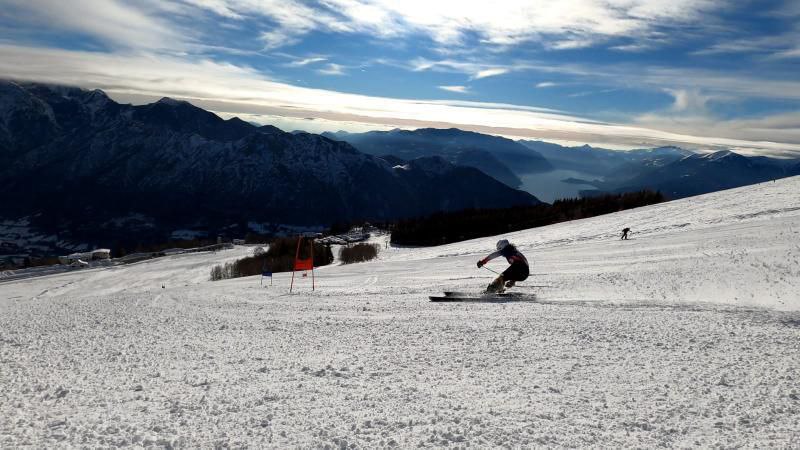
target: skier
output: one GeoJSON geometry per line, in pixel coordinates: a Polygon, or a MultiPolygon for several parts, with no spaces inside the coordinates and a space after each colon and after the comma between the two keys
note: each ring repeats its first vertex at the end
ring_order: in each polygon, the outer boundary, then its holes
{"type": "Polygon", "coordinates": [[[622,232],[621,240],[628,240],[628,233],[630,232],[630,228],[627,227],[623,229],[622,232]]]}
{"type": "Polygon", "coordinates": [[[487,287],[486,293],[503,292],[505,288],[510,288],[514,286],[517,281],[524,281],[529,275],[529,267],[528,262],[524,255],[518,251],[516,247],[504,239],[497,242],[496,247],[497,250],[476,263],[479,269],[489,261],[499,256],[505,257],[510,266],[487,287]]]}

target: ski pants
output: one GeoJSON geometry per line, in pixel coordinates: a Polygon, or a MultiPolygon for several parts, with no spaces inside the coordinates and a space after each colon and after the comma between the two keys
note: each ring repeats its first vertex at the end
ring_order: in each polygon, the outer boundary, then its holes
{"type": "Polygon", "coordinates": [[[504,281],[523,281],[528,278],[529,274],[529,269],[528,265],[521,263],[517,263],[515,262],[510,265],[502,274],[504,281]]]}

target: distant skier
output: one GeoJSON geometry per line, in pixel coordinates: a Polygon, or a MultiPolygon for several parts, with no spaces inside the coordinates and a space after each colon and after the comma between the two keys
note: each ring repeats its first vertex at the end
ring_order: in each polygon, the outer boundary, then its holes
{"type": "Polygon", "coordinates": [[[505,257],[510,266],[487,287],[486,292],[502,292],[506,288],[510,288],[514,286],[517,281],[524,281],[529,275],[529,267],[528,262],[524,255],[518,251],[516,247],[504,239],[497,242],[496,247],[497,250],[481,260],[476,264],[480,268],[492,259],[501,256],[505,257]]]}
{"type": "Polygon", "coordinates": [[[621,240],[628,240],[628,235],[630,231],[630,228],[627,227],[623,229],[622,232],[621,240]]]}

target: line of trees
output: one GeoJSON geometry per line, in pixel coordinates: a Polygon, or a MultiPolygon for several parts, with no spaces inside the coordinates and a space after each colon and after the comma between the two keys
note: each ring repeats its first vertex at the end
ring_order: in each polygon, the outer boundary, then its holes
{"type": "Polygon", "coordinates": [[[497,209],[469,209],[456,212],[438,213],[429,216],[398,221],[392,228],[391,243],[398,245],[433,246],[543,226],[566,221],[591,217],[662,202],[667,199],[660,193],[648,190],[643,191],[584,198],[564,199],[555,201],[552,205],[544,204],[497,209]]]}

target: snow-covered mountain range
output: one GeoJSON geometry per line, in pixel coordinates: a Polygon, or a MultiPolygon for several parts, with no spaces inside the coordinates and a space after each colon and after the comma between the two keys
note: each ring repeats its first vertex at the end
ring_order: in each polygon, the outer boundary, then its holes
{"type": "Polygon", "coordinates": [[[695,153],[688,150],[672,146],[621,151],[601,148],[588,145],[570,147],[548,142],[532,140],[520,140],[519,143],[541,154],[557,168],[577,171],[600,176],[608,175],[621,170],[636,170],[638,164],[652,164],[656,162],[667,163],[695,153]]]}
{"type": "Polygon", "coordinates": [[[258,127],[235,118],[227,120],[185,102],[166,98],[142,107],[115,103],[102,92],[65,87],[0,81],[0,179],[2,183],[0,219],[25,219],[45,235],[60,234],[56,241],[88,242],[103,239],[106,246],[126,241],[165,240],[173,230],[199,228],[214,230],[234,224],[246,229],[248,223],[310,225],[323,225],[355,219],[382,220],[474,207],[495,207],[537,203],[535,196],[513,189],[475,169],[457,166],[435,157],[412,160],[400,166],[360,152],[348,144],[309,133],[286,133],[272,126],[258,127]]]}
{"type": "Polygon", "coordinates": [[[547,183],[531,183],[531,177],[539,177],[554,169],[576,171],[569,179],[551,181],[595,188],[583,195],[649,188],[679,198],[800,174],[800,162],[762,157],[747,157],[727,151],[701,155],[677,147],[616,151],[587,146],[567,147],[541,141],[518,141],[454,129],[397,130],[317,135],[302,132],[286,133],[272,126],[256,126],[236,118],[226,120],[185,102],[167,98],[142,106],[117,104],[102,92],[67,87],[0,81],[0,232],[3,253],[81,250],[95,245],[114,246],[166,241],[172,236],[223,232],[242,235],[250,230],[265,233],[287,226],[319,227],[351,219],[386,220],[473,207],[498,207],[538,203],[534,189],[546,189],[547,183]],[[511,188],[519,186],[523,176],[529,193],[511,188]]]}
{"type": "MultiPolygon", "coordinates": [[[[646,189],[659,190],[671,198],[681,198],[800,174],[800,161],[765,157],[748,157],[726,150],[708,154],[671,146],[620,151],[588,146],[568,147],[553,143],[533,140],[514,140],[455,129],[431,129],[376,131],[362,133],[335,132],[322,134],[333,139],[348,142],[363,152],[384,157],[414,158],[424,156],[440,156],[455,164],[477,168],[507,185],[515,187],[526,186],[521,179],[539,176],[550,178],[547,173],[553,171],[574,171],[584,177],[550,181],[550,189],[557,190],[551,183],[565,182],[596,188],[581,191],[582,195],[596,195],[609,192],[625,192],[646,189]]],[[[538,182],[527,188],[530,193],[543,197],[550,197],[547,182],[538,182]]]]}
{"type": "Polygon", "coordinates": [[[682,198],[796,175],[800,175],[800,160],[771,158],[762,156],[749,157],[727,150],[701,154],[677,147],[663,147],[625,151],[616,151],[588,146],[568,147],[542,141],[519,141],[547,158],[556,168],[582,172],[595,178],[566,180],[571,183],[592,186],[597,189],[581,191],[583,195],[596,195],[608,192],[623,192],[645,189],[657,190],[672,198],[682,198]]]}
{"type": "Polygon", "coordinates": [[[800,174],[800,167],[795,167],[792,161],[784,161],[761,157],[748,157],[729,151],[720,151],[706,154],[692,154],[676,160],[644,167],[640,171],[631,170],[626,173],[620,170],[602,182],[595,185],[601,190],[619,192],[639,188],[647,188],[660,191],[671,198],[680,198],[728,189],[800,174]]]}
{"type": "Polygon", "coordinates": [[[526,174],[546,172],[553,169],[552,164],[536,151],[510,139],[452,128],[448,129],[423,128],[415,130],[372,131],[364,133],[349,133],[341,131],[334,133],[324,133],[323,135],[334,139],[348,142],[363,152],[379,156],[392,155],[406,160],[424,156],[441,156],[458,165],[474,167],[513,187],[518,187],[521,183],[519,176],[526,174]]]}

